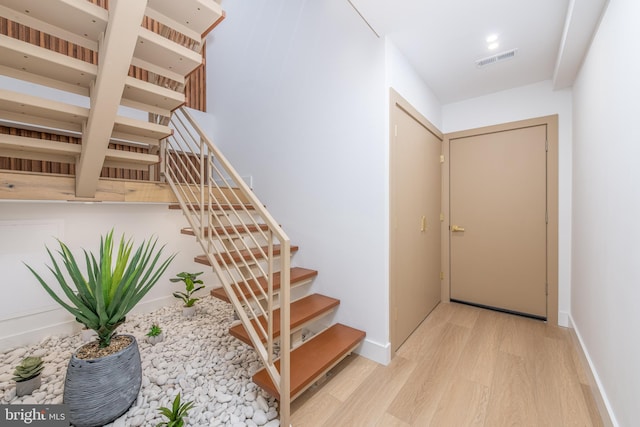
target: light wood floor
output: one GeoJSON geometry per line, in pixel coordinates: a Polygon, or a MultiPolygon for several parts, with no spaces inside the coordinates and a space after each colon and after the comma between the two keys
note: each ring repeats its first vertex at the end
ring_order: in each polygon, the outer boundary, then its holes
{"type": "Polygon", "coordinates": [[[441,303],[404,344],[387,367],[356,355],[350,356],[330,373],[325,383],[309,390],[292,404],[292,426],[308,426],[354,427],[437,426],[457,427],[476,426],[602,426],[595,403],[579,358],[567,329],[548,326],[543,322],[458,304],[441,303]]]}

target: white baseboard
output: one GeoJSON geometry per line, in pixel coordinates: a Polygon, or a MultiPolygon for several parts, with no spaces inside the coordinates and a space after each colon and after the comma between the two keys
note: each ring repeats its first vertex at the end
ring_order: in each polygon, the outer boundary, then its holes
{"type": "Polygon", "coordinates": [[[558,316],[558,326],[565,327],[572,327],[570,326],[569,313],[567,312],[559,311],[558,316]]]}
{"type": "Polygon", "coordinates": [[[590,371],[586,374],[590,377],[589,380],[594,383],[590,385],[594,393],[594,398],[601,416],[602,416],[604,425],[607,426],[619,427],[619,423],[617,421],[609,400],[587,349],[585,345],[579,330],[573,320],[570,314],[568,314],[567,319],[569,326],[573,331],[582,352],[583,359],[588,366],[584,366],[590,371]]]}
{"type": "Polygon", "coordinates": [[[361,345],[355,350],[356,353],[362,356],[381,364],[386,365],[390,364],[391,358],[391,349],[390,343],[382,344],[376,342],[368,339],[365,339],[361,345]]]}
{"type": "MultiPolygon", "coordinates": [[[[19,331],[15,333],[0,336],[0,353],[15,348],[39,343],[43,339],[48,336],[67,336],[75,334],[81,329],[81,325],[69,314],[61,308],[57,307],[53,309],[47,309],[40,312],[33,313],[29,313],[29,316],[20,316],[16,318],[5,319],[0,321],[0,331],[4,332],[13,331],[19,331]],[[27,321],[31,326],[25,327],[27,321]],[[42,327],[36,327],[36,325],[47,325],[42,327]]],[[[146,313],[171,304],[175,303],[176,299],[171,296],[164,296],[162,297],[140,302],[131,313],[146,313]]]]}

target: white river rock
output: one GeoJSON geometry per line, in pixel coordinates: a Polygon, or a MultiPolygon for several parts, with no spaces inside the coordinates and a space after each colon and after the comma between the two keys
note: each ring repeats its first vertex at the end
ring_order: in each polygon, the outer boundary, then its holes
{"type": "MultiPolygon", "coordinates": [[[[159,406],[170,407],[177,393],[181,393],[182,402],[194,401],[195,406],[190,410],[186,426],[220,426],[278,427],[277,400],[267,397],[251,380],[251,376],[262,366],[255,352],[229,335],[227,331],[233,318],[231,306],[208,296],[198,301],[198,313],[192,318],[182,317],[180,304],[161,308],[150,313],[128,315],[127,320],[117,331],[136,336],[140,350],[143,373],[141,392],[129,411],[108,426],[115,427],[154,426],[165,419],[158,412],[159,406]],[[146,342],[145,335],[154,322],[164,330],[165,340],[153,346],[146,342]]],[[[65,374],[70,357],[83,343],[79,333],[72,336],[50,336],[33,345],[0,352],[0,404],[36,403],[41,404],[57,404],[62,402],[65,374]],[[21,358],[29,355],[40,355],[45,363],[41,388],[29,396],[17,398],[15,394],[15,384],[11,379],[13,370],[21,358]]]]}

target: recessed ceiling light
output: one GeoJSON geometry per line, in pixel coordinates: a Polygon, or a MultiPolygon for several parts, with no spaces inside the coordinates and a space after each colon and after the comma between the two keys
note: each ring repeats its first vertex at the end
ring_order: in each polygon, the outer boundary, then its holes
{"type": "Polygon", "coordinates": [[[496,42],[498,39],[498,35],[496,34],[491,34],[486,38],[486,42],[490,44],[496,42]]]}
{"type": "Polygon", "coordinates": [[[489,51],[490,50],[494,50],[498,48],[499,47],[499,43],[495,42],[494,43],[490,43],[488,46],[489,51]]]}

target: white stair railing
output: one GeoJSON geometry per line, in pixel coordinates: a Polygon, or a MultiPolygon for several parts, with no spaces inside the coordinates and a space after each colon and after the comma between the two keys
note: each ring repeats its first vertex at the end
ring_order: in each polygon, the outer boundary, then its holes
{"type": "Polygon", "coordinates": [[[290,411],[290,239],[219,150],[207,136],[186,109],[180,108],[173,113],[170,124],[174,131],[173,135],[163,140],[161,152],[161,169],[165,179],[174,192],[186,217],[252,342],[278,390],[280,398],[280,424],[288,427],[290,411]],[[274,312],[275,308],[280,308],[280,337],[273,340],[274,312]],[[280,291],[274,289],[274,274],[280,271],[280,291]],[[266,289],[258,285],[260,279],[267,282],[266,289]],[[264,318],[264,322],[252,321],[260,316],[264,318]],[[275,364],[276,356],[279,360],[279,370],[275,364]],[[279,340],[279,350],[275,345],[279,340]]]}

